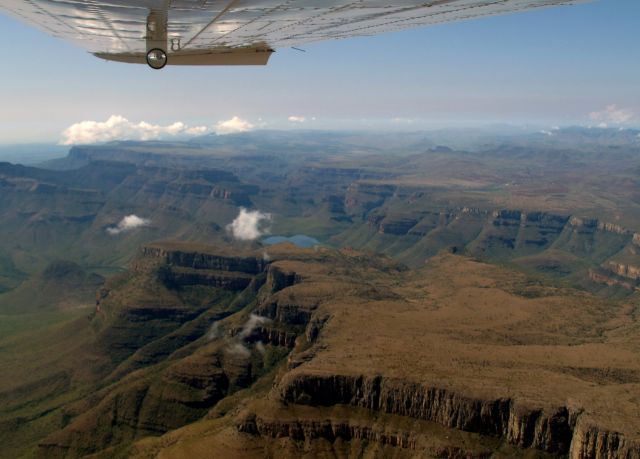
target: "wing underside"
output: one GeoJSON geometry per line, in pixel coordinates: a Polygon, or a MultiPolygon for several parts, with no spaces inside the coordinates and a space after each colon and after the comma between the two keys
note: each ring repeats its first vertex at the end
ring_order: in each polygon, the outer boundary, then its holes
{"type": "Polygon", "coordinates": [[[582,0],[434,0],[421,2],[405,0],[362,0],[358,1],[330,0],[320,2],[312,0],[102,0],[1,0],[0,9],[57,37],[74,42],[100,57],[127,62],[143,62],[148,47],[150,14],[161,14],[165,18],[166,49],[172,64],[265,63],[273,49],[320,41],[372,35],[449,22],[552,6],[578,3],[582,0]]]}

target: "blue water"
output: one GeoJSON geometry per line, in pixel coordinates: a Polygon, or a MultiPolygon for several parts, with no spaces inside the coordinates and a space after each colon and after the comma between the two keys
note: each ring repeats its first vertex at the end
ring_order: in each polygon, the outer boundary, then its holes
{"type": "Polygon", "coordinates": [[[280,236],[271,236],[266,238],[262,240],[262,243],[266,245],[272,245],[284,242],[289,242],[294,244],[299,247],[308,248],[320,244],[320,242],[315,238],[304,235],[295,235],[290,237],[280,236]]]}

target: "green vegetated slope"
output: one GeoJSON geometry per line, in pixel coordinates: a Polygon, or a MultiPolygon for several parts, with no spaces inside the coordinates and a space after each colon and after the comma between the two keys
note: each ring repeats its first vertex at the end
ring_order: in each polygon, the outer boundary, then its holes
{"type": "Polygon", "coordinates": [[[637,352],[635,300],[609,301],[517,272],[450,254],[438,254],[422,269],[410,270],[390,259],[351,250],[301,249],[286,243],[270,247],[268,262],[260,249],[253,251],[175,242],[146,245],[125,273],[110,278],[100,291],[96,307],[57,313],[67,315],[29,332],[27,315],[10,316],[25,330],[0,341],[2,365],[15,367],[11,379],[6,372],[2,379],[0,420],[3,454],[13,457],[76,457],[93,453],[101,457],[154,457],[158,454],[181,457],[213,451],[221,457],[286,457],[363,454],[449,456],[539,457],[567,454],[570,448],[584,448],[586,457],[593,457],[591,448],[605,447],[612,455],[639,452],[635,430],[637,402],[628,396],[640,382],[637,352]],[[599,438],[621,438],[625,441],[591,444],[584,438],[590,431],[599,438]]]}
{"type": "MultiPolygon", "coordinates": [[[[0,164],[0,358],[4,375],[0,392],[0,422],[7,454],[77,454],[106,448],[107,455],[143,436],[161,434],[206,416],[215,405],[222,412],[245,398],[239,394],[263,394],[282,374],[283,358],[299,339],[304,362],[304,340],[312,339],[311,312],[299,313],[299,303],[314,298],[315,292],[295,293],[288,308],[261,311],[273,321],[268,328],[262,324],[260,339],[235,339],[233,333],[248,323],[264,292],[261,282],[291,282],[287,278],[267,281],[266,263],[278,250],[232,246],[226,227],[243,207],[272,213],[271,234],[287,236],[302,234],[317,238],[326,245],[386,254],[414,270],[442,251],[514,268],[543,285],[591,291],[614,302],[633,304],[640,277],[638,157],[637,133],[568,129],[547,135],[492,136],[452,133],[391,135],[359,133],[256,133],[224,137],[207,137],[188,143],[122,143],[74,148],[67,157],[48,163],[46,168],[0,164]],[[166,260],[167,253],[182,252],[180,247],[140,249],[165,237],[190,242],[190,250],[234,259],[229,250],[203,248],[201,244],[227,244],[233,250],[257,249],[248,256],[262,267],[199,266],[192,260],[166,260]],[[110,232],[128,214],[149,220],[147,225],[130,231],[110,232]],[[215,322],[223,325],[224,333],[209,327],[215,322]]],[[[618,367],[604,368],[569,361],[566,366],[579,376],[632,383],[635,374],[620,361],[618,367]]],[[[386,438],[381,431],[361,429],[341,421],[330,429],[350,429],[362,438],[386,438]]],[[[275,443],[265,442],[265,428],[243,423],[261,434],[256,447],[274,451],[275,443]]],[[[226,432],[236,421],[212,420],[211,428],[226,432]]],[[[493,440],[482,437],[477,445],[494,450],[493,440]]],[[[382,414],[361,413],[363,425],[382,414]]],[[[363,256],[362,263],[377,266],[374,255],[363,256]]],[[[632,306],[619,320],[635,317],[632,306]]],[[[372,452],[364,443],[353,451],[372,452]]],[[[337,252],[326,259],[342,260],[337,252]]]]}
{"type": "MultiPolygon", "coordinates": [[[[395,134],[299,132],[295,133],[264,132],[229,136],[208,136],[188,143],[126,142],[97,146],[74,147],[66,159],[47,164],[62,171],[4,164],[0,168],[2,191],[0,198],[0,229],[6,237],[0,242],[0,289],[7,291],[44,269],[53,259],[70,260],[94,272],[107,273],[125,266],[141,244],[168,237],[204,242],[226,240],[225,226],[236,216],[240,205],[273,214],[272,233],[283,235],[305,234],[332,245],[346,245],[388,253],[415,267],[444,247],[455,247],[487,260],[516,261],[524,266],[581,282],[591,277],[620,283],[607,262],[620,251],[633,255],[633,235],[639,227],[637,137],[634,132],[576,129],[557,130],[552,137],[542,134],[506,135],[454,132],[395,134]],[[150,221],[146,227],[113,235],[109,233],[124,216],[133,214],[150,221]],[[444,141],[459,148],[437,146],[444,141]],[[605,271],[595,276],[589,272],[601,268],[605,271]]],[[[633,271],[635,260],[630,255],[619,272],[633,271]]]]}

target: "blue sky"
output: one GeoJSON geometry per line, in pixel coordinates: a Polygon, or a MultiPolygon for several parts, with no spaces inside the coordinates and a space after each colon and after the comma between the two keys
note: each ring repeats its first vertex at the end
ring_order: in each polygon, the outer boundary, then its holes
{"type": "Polygon", "coordinates": [[[267,67],[168,67],[160,72],[139,66],[100,61],[83,50],[0,14],[0,29],[4,38],[0,43],[0,143],[60,141],[65,128],[84,120],[105,121],[113,115],[125,116],[133,125],[142,121],[165,126],[179,121],[192,126],[211,126],[235,116],[254,127],[281,128],[369,128],[408,129],[500,123],[541,125],[598,124],[633,126],[640,124],[640,2],[636,0],[597,0],[591,3],[443,25],[385,35],[307,45],[305,54],[291,49],[278,50],[267,67]],[[305,123],[288,121],[290,116],[305,117],[305,123]]]}

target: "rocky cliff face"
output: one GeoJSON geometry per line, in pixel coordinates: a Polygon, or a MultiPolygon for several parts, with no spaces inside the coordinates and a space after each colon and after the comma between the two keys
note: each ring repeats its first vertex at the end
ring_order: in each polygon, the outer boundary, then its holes
{"type": "Polygon", "coordinates": [[[251,276],[245,276],[240,273],[230,273],[226,271],[212,271],[199,269],[169,268],[164,272],[163,279],[166,284],[178,287],[183,286],[195,286],[199,285],[220,288],[227,290],[238,291],[242,291],[250,285],[253,279],[251,276]]]}
{"type": "Polygon", "coordinates": [[[268,420],[254,415],[248,415],[239,421],[237,427],[240,432],[266,437],[277,438],[288,437],[300,442],[320,438],[333,442],[337,440],[347,441],[362,440],[374,443],[381,446],[388,446],[413,450],[416,450],[416,443],[409,432],[386,432],[382,429],[356,423],[325,420],[287,421],[268,420]]]}
{"type": "Polygon", "coordinates": [[[606,268],[618,276],[636,281],[640,280],[640,267],[628,264],[620,263],[614,261],[610,261],[606,263],[606,268]]]}
{"type": "MultiPolygon", "coordinates": [[[[388,253],[410,266],[418,267],[441,250],[452,247],[483,259],[494,260],[514,260],[544,272],[584,279],[589,277],[585,266],[596,268],[625,248],[629,254],[635,253],[631,249],[637,246],[633,232],[619,225],[594,219],[577,217],[558,213],[512,209],[495,210],[472,207],[454,207],[430,208],[422,206],[411,212],[400,213],[391,206],[380,205],[366,213],[365,223],[358,229],[350,229],[341,237],[345,245],[365,248],[388,253]],[[530,264],[524,257],[535,257],[530,264]]],[[[633,262],[622,266],[607,268],[619,276],[631,279],[637,274],[633,262]]],[[[640,257],[636,265],[640,266],[640,257]]]]}
{"type": "Polygon", "coordinates": [[[611,287],[616,286],[620,286],[626,289],[631,291],[636,289],[636,283],[625,279],[616,275],[605,269],[590,269],[588,273],[590,280],[595,283],[599,284],[603,284],[611,287]]]}
{"type": "Polygon", "coordinates": [[[257,274],[262,272],[268,263],[261,258],[249,257],[231,257],[194,251],[175,249],[151,245],[142,248],[142,256],[147,257],[161,259],[166,263],[172,265],[185,268],[238,272],[249,274],[257,274]]]}
{"type": "Polygon", "coordinates": [[[283,402],[318,406],[351,405],[392,414],[433,421],[448,427],[487,435],[497,435],[522,448],[533,448],[549,452],[567,453],[570,448],[572,433],[578,415],[563,407],[547,410],[520,405],[508,399],[486,400],[463,396],[448,390],[379,377],[358,377],[339,375],[324,376],[300,374],[285,379],[281,385],[280,395],[283,402]]]}
{"type": "Polygon", "coordinates": [[[228,257],[200,251],[174,250],[157,247],[146,247],[137,261],[135,274],[126,284],[116,283],[101,291],[99,307],[103,314],[94,316],[95,327],[99,329],[95,345],[108,354],[117,369],[105,378],[113,384],[96,395],[99,404],[84,407],[85,413],[75,418],[68,426],[41,442],[40,451],[49,457],[62,457],[93,453],[117,443],[127,443],[140,436],[161,434],[202,418],[217,402],[239,390],[251,386],[257,378],[295,345],[299,330],[288,328],[287,316],[280,314],[274,323],[265,317],[252,315],[237,328],[224,324],[227,319],[233,323],[234,315],[260,295],[266,303],[278,303],[272,297],[296,283],[297,274],[269,264],[257,257],[228,257]],[[195,352],[171,359],[171,354],[198,341],[202,342],[195,352]],[[154,294],[146,299],[139,286],[146,285],[154,294]],[[254,279],[260,276],[270,279],[261,289],[254,279]],[[197,302],[204,291],[205,302],[197,302]],[[265,361],[268,349],[269,362],[265,361]]]}
{"type": "Polygon", "coordinates": [[[640,458],[640,446],[638,443],[629,441],[622,435],[616,432],[603,430],[593,423],[588,420],[580,418],[577,423],[574,429],[569,455],[571,459],[601,459],[616,458],[635,459],[640,458]]]}
{"type": "MultiPolygon", "coordinates": [[[[628,441],[622,434],[602,429],[583,415],[581,410],[576,411],[566,407],[544,408],[520,404],[509,399],[498,399],[488,400],[464,396],[448,390],[379,377],[299,374],[294,377],[285,377],[279,391],[282,402],[315,406],[350,405],[391,414],[432,421],[447,427],[480,434],[500,437],[519,448],[532,448],[547,452],[568,455],[573,459],[600,459],[617,457],[633,459],[640,458],[640,444],[628,441]]],[[[336,427],[325,424],[287,425],[267,424],[251,419],[239,427],[241,431],[253,432],[273,436],[290,436],[301,439],[317,436],[330,439],[336,436],[336,427]]],[[[412,448],[406,433],[398,444],[412,448]]],[[[386,439],[378,437],[384,443],[386,439]]]]}
{"type": "MultiPolygon", "coordinates": [[[[526,362],[503,378],[514,386],[506,390],[498,381],[475,389],[475,373],[465,373],[457,385],[451,362],[472,362],[476,372],[493,364],[489,353],[463,353],[461,341],[474,340],[470,348],[492,352],[551,352],[561,344],[550,334],[526,336],[534,346],[508,341],[508,327],[536,321],[542,302],[554,310],[571,307],[561,300],[521,299],[493,286],[512,282],[515,273],[497,274],[498,268],[448,255],[430,269],[413,275],[386,258],[372,259],[353,251],[273,249],[274,261],[267,263],[252,254],[235,258],[205,250],[146,248],[130,281],[112,281],[99,298],[107,318],[93,318],[99,341],[118,367],[104,376],[91,398],[67,413],[67,425],[41,442],[41,453],[51,458],[88,454],[170,431],[177,439],[193,421],[218,423],[208,432],[220,432],[226,422],[233,443],[249,436],[253,445],[274,445],[283,438],[310,444],[318,439],[338,448],[360,448],[363,443],[403,457],[426,455],[455,458],[478,457],[487,458],[498,451],[508,457],[535,454],[527,449],[574,458],[640,458],[640,445],[632,438],[603,424],[577,403],[547,402],[542,388],[532,400],[519,395],[516,373],[527,368],[526,362]],[[263,272],[216,271],[220,274],[254,278],[242,292],[211,283],[166,285],[157,274],[160,268],[208,273],[224,266],[253,271],[263,262],[263,272]],[[458,314],[443,327],[436,325],[435,343],[456,336],[439,350],[412,341],[434,332],[426,327],[451,309],[474,317],[461,326],[458,314]],[[444,349],[452,355],[443,360],[448,375],[442,385],[428,381],[439,381],[437,359],[419,369],[406,371],[406,355],[415,355],[415,367],[444,349]],[[479,336],[476,316],[489,308],[488,336],[479,336]],[[438,287],[454,273],[464,279],[449,290],[439,293],[438,287]],[[464,291],[471,300],[446,297],[464,291]],[[492,304],[499,297],[509,309],[492,304]],[[147,298],[142,286],[154,293],[147,298]],[[461,327],[450,332],[446,327],[461,327]]],[[[567,371],[540,364],[532,370],[556,376],[567,371]]],[[[582,315],[592,315],[591,299],[584,297],[582,315]]],[[[584,384],[578,371],[561,381],[584,384]]],[[[558,318],[549,329],[566,332],[564,323],[558,318]]],[[[531,221],[558,221],[546,216],[533,216],[531,221]]],[[[549,400],[568,400],[555,394],[549,400]]],[[[568,352],[582,344],[563,347],[568,352]]],[[[511,359],[503,360],[511,372],[511,359]]],[[[519,223],[530,221],[521,214],[519,223]]]]}

